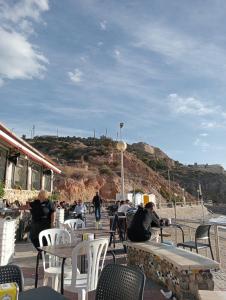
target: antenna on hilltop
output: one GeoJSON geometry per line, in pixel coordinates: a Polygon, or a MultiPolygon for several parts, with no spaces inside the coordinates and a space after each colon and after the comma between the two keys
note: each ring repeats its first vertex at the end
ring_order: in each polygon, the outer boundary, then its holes
{"type": "Polygon", "coordinates": [[[34,138],[35,134],[35,125],[33,125],[32,128],[32,138],[34,138]]]}

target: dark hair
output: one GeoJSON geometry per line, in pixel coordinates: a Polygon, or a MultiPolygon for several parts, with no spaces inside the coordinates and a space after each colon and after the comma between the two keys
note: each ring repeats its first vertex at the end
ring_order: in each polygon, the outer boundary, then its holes
{"type": "Polygon", "coordinates": [[[145,205],[145,209],[153,208],[151,209],[153,209],[155,205],[153,202],[149,202],[145,205]]]}

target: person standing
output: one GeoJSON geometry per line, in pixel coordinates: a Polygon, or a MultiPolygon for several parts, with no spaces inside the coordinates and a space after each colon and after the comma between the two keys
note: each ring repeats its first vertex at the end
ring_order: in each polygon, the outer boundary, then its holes
{"type": "Polygon", "coordinates": [[[101,217],[101,213],[100,209],[102,204],[102,200],[101,197],[100,197],[98,192],[95,193],[97,194],[93,197],[93,201],[92,201],[94,206],[95,214],[96,221],[99,221],[101,217]]]}
{"type": "Polygon", "coordinates": [[[31,241],[35,248],[39,247],[39,233],[44,230],[47,229],[54,227],[55,221],[55,209],[54,205],[52,201],[48,200],[46,191],[45,190],[41,190],[38,195],[38,198],[30,203],[29,203],[31,215],[32,217],[30,233],[30,237],[31,241]]]}

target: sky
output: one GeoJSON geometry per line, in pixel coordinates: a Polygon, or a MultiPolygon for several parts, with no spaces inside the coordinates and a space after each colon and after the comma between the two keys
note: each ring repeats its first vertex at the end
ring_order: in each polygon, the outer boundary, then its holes
{"type": "Polygon", "coordinates": [[[94,130],[97,137],[106,134],[116,140],[120,122],[124,122],[122,133],[123,139],[129,143],[142,141],[160,148],[174,159],[186,164],[195,163],[220,163],[226,168],[226,19],[226,0],[220,0],[90,0],[0,0],[0,121],[19,135],[25,134],[30,138],[32,126],[35,125],[35,135],[44,135],[77,136],[93,136],[94,130]]]}

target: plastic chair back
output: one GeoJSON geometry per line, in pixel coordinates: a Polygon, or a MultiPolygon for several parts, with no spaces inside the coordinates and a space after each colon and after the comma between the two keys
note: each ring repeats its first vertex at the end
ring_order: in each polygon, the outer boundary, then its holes
{"type": "Polygon", "coordinates": [[[67,220],[63,223],[67,225],[72,229],[85,228],[85,223],[80,219],[71,219],[67,220]]]}
{"type": "Polygon", "coordinates": [[[100,276],[97,287],[96,292],[96,296],[95,300],[115,300],[113,299],[122,300],[142,300],[143,298],[144,287],[146,278],[143,272],[139,269],[135,267],[121,265],[115,264],[107,264],[104,268],[100,276]]]}
{"type": "Polygon", "coordinates": [[[209,225],[202,225],[198,226],[196,230],[195,237],[196,240],[203,239],[209,239],[210,235],[210,229],[211,225],[207,224],[209,225]]]}
{"type": "Polygon", "coordinates": [[[87,267],[87,281],[86,292],[91,291],[96,289],[98,278],[99,269],[102,270],[107,250],[108,246],[108,239],[104,238],[99,238],[101,239],[97,239],[89,241],[83,241],[76,246],[73,250],[72,255],[72,275],[71,286],[76,288],[76,281],[78,272],[77,271],[79,256],[81,253],[87,257],[88,266],[87,267]],[[102,262],[100,267],[100,260],[102,256],[102,262]]]}
{"type": "Polygon", "coordinates": [[[18,266],[14,265],[7,265],[5,266],[0,266],[0,284],[5,283],[7,283],[16,282],[18,285],[20,293],[23,289],[24,281],[23,275],[21,270],[18,266]]]}
{"type": "MultiPolygon", "coordinates": [[[[52,228],[54,229],[49,229],[41,231],[39,235],[39,241],[40,247],[47,246],[52,246],[57,245],[70,243],[71,241],[71,237],[68,231],[64,229],[60,229],[52,228]]],[[[48,267],[52,267],[59,266],[59,258],[58,258],[54,256],[48,255],[49,256],[48,267]]],[[[45,271],[47,268],[46,261],[44,252],[42,252],[43,266],[45,271]]]]}

